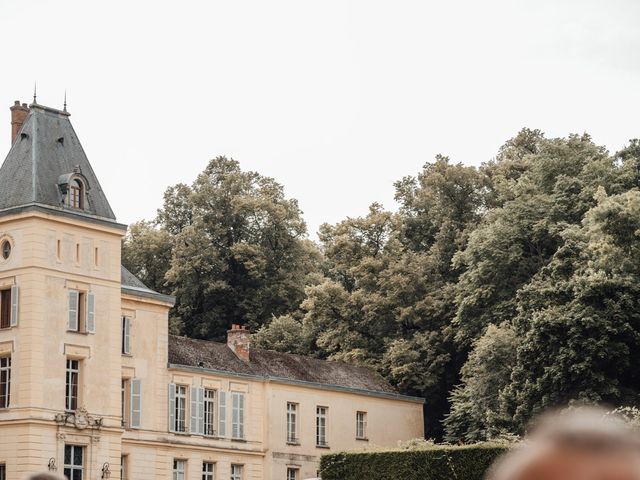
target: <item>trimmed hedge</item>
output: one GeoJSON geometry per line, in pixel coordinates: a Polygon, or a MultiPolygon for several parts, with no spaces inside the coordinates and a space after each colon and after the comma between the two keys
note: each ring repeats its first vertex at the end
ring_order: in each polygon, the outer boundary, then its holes
{"type": "Polygon", "coordinates": [[[399,450],[337,453],[322,456],[320,466],[322,480],[451,480],[482,480],[487,470],[496,459],[509,449],[504,445],[488,444],[478,444],[466,446],[437,446],[416,450],[399,450]]]}

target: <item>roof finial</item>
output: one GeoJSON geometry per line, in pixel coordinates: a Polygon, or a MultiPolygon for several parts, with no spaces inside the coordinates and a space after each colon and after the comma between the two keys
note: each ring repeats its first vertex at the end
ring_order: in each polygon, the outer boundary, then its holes
{"type": "Polygon", "coordinates": [[[64,97],[64,102],[63,111],[66,112],[67,112],[67,92],[65,88],[64,97]]]}
{"type": "Polygon", "coordinates": [[[36,104],[37,104],[37,84],[34,80],[34,86],[33,103],[36,104]]]}

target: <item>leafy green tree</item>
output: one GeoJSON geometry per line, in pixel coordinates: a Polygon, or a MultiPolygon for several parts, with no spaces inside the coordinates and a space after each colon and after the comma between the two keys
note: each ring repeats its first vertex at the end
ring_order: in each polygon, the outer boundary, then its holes
{"type": "Polygon", "coordinates": [[[582,226],[571,226],[563,235],[565,243],[550,262],[520,294],[520,312],[515,322],[516,331],[521,340],[519,345],[511,382],[504,395],[505,409],[513,418],[515,428],[520,429],[530,417],[542,409],[571,402],[635,404],[640,400],[640,377],[634,361],[640,352],[640,192],[634,190],[608,197],[601,188],[596,197],[598,203],[586,215],[582,226]]]}
{"type": "Polygon", "coordinates": [[[171,235],[164,229],[155,227],[151,222],[141,221],[131,225],[123,242],[122,255],[122,264],[139,278],[147,287],[162,293],[170,294],[171,290],[166,283],[165,276],[171,264],[173,243],[171,235]]]}
{"type": "Polygon", "coordinates": [[[502,416],[500,397],[503,391],[510,384],[510,377],[516,354],[517,340],[515,331],[507,325],[498,326],[490,325],[482,337],[474,341],[473,349],[461,370],[461,384],[455,387],[451,393],[451,409],[444,422],[446,432],[444,440],[454,443],[472,443],[494,439],[505,433],[504,426],[508,424],[502,416]]]}

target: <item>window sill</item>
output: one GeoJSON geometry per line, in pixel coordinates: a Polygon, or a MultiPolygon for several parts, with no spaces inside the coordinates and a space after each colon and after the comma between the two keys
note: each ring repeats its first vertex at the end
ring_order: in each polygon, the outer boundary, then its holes
{"type": "Polygon", "coordinates": [[[368,442],[369,440],[368,438],[360,437],[359,437],[354,438],[358,441],[363,441],[368,442]]]}
{"type": "Polygon", "coordinates": [[[326,444],[324,445],[316,445],[316,448],[325,449],[330,449],[330,446],[326,444]]]}
{"type": "Polygon", "coordinates": [[[133,355],[130,353],[121,353],[121,355],[122,357],[133,358],[133,355]]]}
{"type": "Polygon", "coordinates": [[[233,442],[246,443],[247,441],[247,439],[245,438],[231,438],[232,443],[233,442]]]}
{"type": "Polygon", "coordinates": [[[299,446],[302,444],[298,441],[288,441],[287,440],[286,445],[291,446],[299,446]]]}

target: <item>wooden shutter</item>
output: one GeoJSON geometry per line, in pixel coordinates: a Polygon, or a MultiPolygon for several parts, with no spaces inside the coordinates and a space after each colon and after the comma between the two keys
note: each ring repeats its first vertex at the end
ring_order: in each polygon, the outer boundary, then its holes
{"type": "Polygon", "coordinates": [[[244,439],[244,403],[245,397],[243,393],[238,393],[238,438],[244,439]]]}
{"type": "Polygon", "coordinates": [[[190,392],[190,434],[198,434],[198,424],[197,420],[198,408],[198,387],[191,387],[190,392]]]}
{"type": "Polygon", "coordinates": [[[175,432],[175,424],[176,420],[175,415],[175,404],[176,400],[175,398],[176,388],[176,384],[169,384],[169,430],[171,432],[175,432]]]}
{"type": "Polygon", "coordinates": [[[95,333],[96,329],[95,322],[95,297],[92,292],[88,292],[86,302],[86,313],[87,311],[86,320],[86,333],[95,333]]]}
{"type": "Polygon", "coordinates": [[[131,384],[131,400],[130,398],[131,407],[130,424],[131,428],[140,428],[141,424],[141,379],[132,379],[131,384]]]}
{"type": "Polygon", "coordinates": [[[226,392],[220,391],[219,394],[219,416],[218,414],[219,419],[218,426],[219,424],[218,432],[218,436],[222,437],[226,437],[226,392]]]}
{"type": "Polygon", "coordinates": [[[123,353],[127,354],[131,354],[130,343],[130,318],[126,317],[123,317],[123,349],[124,349],[123,353]]]}
{"type": "Polygon", "coordinates": [[[197,417],[198,432],[200,435],[204,435],[204,388],[198,388],[198,412],[197,417]]]}
{"type": "Polygon", "coordinates": [[[18,316],[19,294],[19,288],[16,284],[11,287],[11,305],[10,322],[10,326],[18,326],[18,316]]]}
{"type": "Polygon", "coordinates": [[[68,309],[68,330],[73,331],[78,331],[78,306],[79,292],[75,290],[69,290],[68,309]]]}

